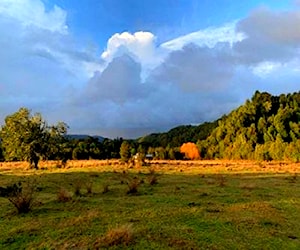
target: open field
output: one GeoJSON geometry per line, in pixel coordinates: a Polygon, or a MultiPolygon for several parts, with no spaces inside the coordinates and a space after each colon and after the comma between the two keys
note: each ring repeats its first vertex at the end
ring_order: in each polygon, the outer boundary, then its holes
{"type": "Polygon", "coordinates": [[[94,161],[69,161],[66,168],[61,168],[57,162],[41,162],[39,170],[26,170],[27,163],[0,163],[0,186],[4,187],[20,181],[33,184],[36,189],[31,212],[19,215],[7,198],[0,198],[0,249],[122,249],[126,248],[133,249],[300,249],[300,164],[283,162],[213,161],[153,161],[149,166],[128,169],[117,161],[94,161]]]}

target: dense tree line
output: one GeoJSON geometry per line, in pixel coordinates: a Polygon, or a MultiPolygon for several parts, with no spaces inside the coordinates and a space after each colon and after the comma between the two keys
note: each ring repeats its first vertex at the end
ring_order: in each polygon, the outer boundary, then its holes
{"type": "Polygon", "coordinates": [[[39,113],[32,115],[28,109],[20,108],[17,112],[6,117],[5,122],[0,131],[0,161],[13,161],[26,160],[37,169],[38,161],[42,159],[66,161],[70,159],[116,159],[121,158],[126,162],[132,157],[136,155],[143,159],[147,154],[156,159],[181,159],[185,158],[218,159],[227,159],[286,160],[300,161],[300,92],[286,95],[274,96],[268,93],[256,91],[251,100],[247,100],[244,104],[227,115],[214,122],[207,122],[197,126],[179,126],[165,133],[151,134],[135,140],[123,140],[122,138],[110,139],[105,138],[100,141],[98,137],[72,138],[67,136],[68,126],[62,122],[49,126],[39,113]],[[182,151],[181,145],[188,143],[197,143],[200,157],[187,157],[187,153],[182,151]]]}
{"type": "Polygon", "coordinates": [[[219,120],[218,127],[213,130],[211,134],[207,139],[198,141],[198,146],[200,150],[202,158],[215,159],[215,158],[238,159],[275,160],[280,160],[284,159],[298,161],[300,160],[300,92],[285,95],[273,96],[266,92],[261,93],[257,90],[251,100],[247,100],[245,104],[234,110],[228,115],[219,120]]]}
{"type": "Polygon", "coordinates": [[[197,126],[187,125],[179,126],[174,128],[167,132],[163,133],[154,133],[140,138],[136,141],[139,143],[149,147],[161,147],[165,148],[169,147],[173,148],[180,147],[183,143],[187,142],[191,142],[195,143],[199,140],[203,140],[207,138],[210,134],[212,130],[216,128],[218,124],[218,120],[213,122],[206,122],[197,126]]]}

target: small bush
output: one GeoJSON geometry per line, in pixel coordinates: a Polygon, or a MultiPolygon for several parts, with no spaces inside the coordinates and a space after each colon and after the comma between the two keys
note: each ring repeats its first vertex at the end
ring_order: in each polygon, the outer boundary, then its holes
{"type": "Polygon", "coordinates": [[[1,187],[0,192],[0,196],[5,197],[12,203],[17,210],[19,214],[24,213],[28,213],[31,209],[33,204],[34,198],[34,194],[36,190],[36,186],[34,183],[26,182],[19,182],[12,185],[5,187],[6,188],[1,187]]]}
{"type": "Polygon", "coordinates": [[[224,176],[223,175],[219,175],[218,178],[219,186],[221,187],[225,187],[226,185],[226,180],[224,176]]]}
{"type": "Polygon", "coordinates": [[[149,183],[150,185],[154,185],[158,183],[157,175],[150,175],[149,178],[149,183]]]}
{"type": "Polygon", "coordinates": [[[79,180],[78,180],[74,182],[74,195],[76,196],[80,196],[82,195],[81,191],[82,187],[82,182],[79,180]]]}
{"type": "Polygon", "coordinates": [[[67,202],[71,200],[72,198],[71,194],[65,189],[64,188],[60,188],[57,194],[57,200],[60,202],[67,202]]]}
{"type": "Polygon", "coordinates": [[[109,247],[122,245],[125,246],[129,246],[134,240],[134,236],[132,226],[131,224],[127,224],[116,228],[110,229],[99,241],[94,244],[95,248],[104,247],[109,247]]]}
{"type": "Polygon", "coordinates": [[[149,169],[149,174],[152,175],[156,174],[155,168],[151,167],[149,169]]]}
{"type": "Polygon", "coordinates": [[[93,182],[91,181],[89,181],[85,183],[85,187],[86,187],[87,194],[92,194],[92,192],[93,182]]]}
{"type": "Polygon", "coordinates": [[[140,182],[138,178],[134,178],[132,179],[127,181],[127,183],[128,189],[127,194],[134,194],[138,192],[138,188],[140,184],[140,182]]]}
{"type": "Polygon", "coordinates": [[[103,191],[102,192],[103,194],[109,192],[109,184],[105,183],[103,185],[103,191]]]}

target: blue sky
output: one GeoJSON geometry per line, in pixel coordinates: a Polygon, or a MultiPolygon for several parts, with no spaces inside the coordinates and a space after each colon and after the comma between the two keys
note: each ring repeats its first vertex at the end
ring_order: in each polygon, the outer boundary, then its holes
{"type": "Polygon", "coordinates": [[[116,32],[120,33],[126,31],[133,33],[140,30],[153,32],[157,37],[159,42],[163,42],[177,37],[192,32],[212,26],[219,26],[227,22],[231,22],[246,16],[251,10],[260,6],[268,6],[273,9],[287,9],[291,8],[289,1],[275,0],[264,1],[258,0],[246,1],[224,0],[218,0],[214,1],[208,0],[99,0],[86,0],[82,1],[66,0],[48,0],[44,2],[47,8],[51,9],[53,5],[57,5],[68,11],[67,22],[72,32],[79,36],[83,36],[87,39],[91,39],[97,43],[101,50],[105,48],[107,40],[116,32]]]}
{"type": "Polygon", "coordinates": [[[276,94],[299,91],[300,69],[300,0],[287,1],[277,0],[262,1],[208,0],[88,0],[81,1],[66,0],[0,0],[0,119],[24,106],[30,108],[34,112],[41,112],[45,119],[52,123],[62,120],[70,126],[70,133],[80,133],[95,134],[111,137],[133,138],[152,132],[164,131],[181,124],[195,124],[213,120],[237,107],[251,97],[255,90],[266,91],[276,94]]]}

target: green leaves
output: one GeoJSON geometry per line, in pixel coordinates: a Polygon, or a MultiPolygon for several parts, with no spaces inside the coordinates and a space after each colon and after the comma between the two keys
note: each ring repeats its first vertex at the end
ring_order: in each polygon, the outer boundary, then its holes
{"type": "Polygon", "coordinates": [[[300,139],[300,92],[286,95],[273,96],[266,92],[262,93],[256,91],[251,101],[247,100],[244,104],[220,120],[217,128],[215,128],[207,139],[198,142],[198,145],[201,149],[201,156],[208,158],[250,159],[265,160],[276,160],[289,159],[298,161],[299,156],[297,144],[300,139]]]}
{"type": "Polygon", "coordinates": [[[67,125],[64,123],[60,123],[56,126],[48,126],[46,121],[42,118],[41,114],[37,113],[32,116],[29,109],[23,107],[16,112],[6,117],[4,126],[1,127],[0,135],[2,142],[3,152],[5,160],[11,161],[14,160],[25,160],[27,161],[36,168],[40,158],[47,158],[49,153],[59,152],[58,148],[67,130],[67,125]]]}
{"type": "Polygon", "coordinates": [[[120,152],[121,160],[125,162],[128,162],[131,156],[131,147],[129,143],[130,142],[124,141],[123,141],[120,148],[120,152]]]}

